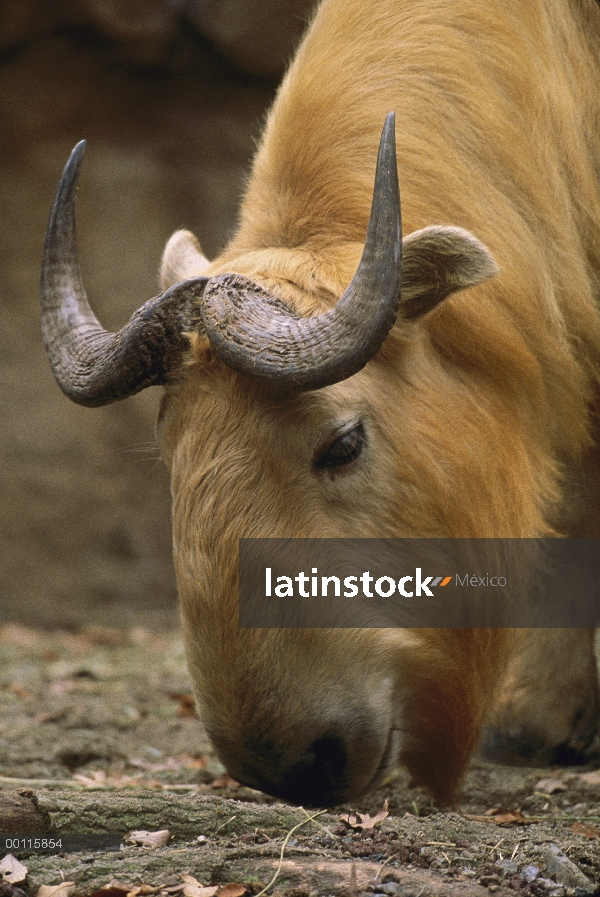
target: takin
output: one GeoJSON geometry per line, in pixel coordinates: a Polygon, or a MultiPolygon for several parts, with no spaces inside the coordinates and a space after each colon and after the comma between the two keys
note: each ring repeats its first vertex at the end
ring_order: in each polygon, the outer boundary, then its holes
{"type": "Polygon", "coordinates": [[[489,757],[542,761],[576,758],[590,745],[597,727],[598,693],[592,630],[428,629],[240,629],[238,622],[238,541],[240,537],[533,537],[600,534],[593,498],[599,471],[593,417],[600,370],[600,6],[593,0],[453,0],[323,0],[280,87],[258,148],[234,238],[216,260],[208,262],[191,232],[174,233],[163,252],[161,295],[143,305],[117,335],[102,330],[87,301],[78,268],[75,238],[75,191],[84,145],[75,148],[56,193],[43,253],[41,295],[44,340],[57,381],[71,399],[89,407],[116,401],[152,385],[164,385],[158,424],[160,449],[171,474],[175,562],[186,652],[201,717],[226,768],[238,781],[290,801],[316,806],[352,800],[380,782],[400,762],[440,805],[454,802],[464,769],[478,742],[489,757]],[[396,172],[402,185],[402,226],[396,172]]]}

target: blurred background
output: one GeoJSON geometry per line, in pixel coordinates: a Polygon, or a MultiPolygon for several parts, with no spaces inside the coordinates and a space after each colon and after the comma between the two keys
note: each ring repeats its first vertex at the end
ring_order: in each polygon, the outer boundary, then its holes
{"type": "Polygon", "coordinates": [[[37,303],[40,258],[47,216],[58,177],[73,145],[82,138],[89,141],[79,190],[78,227],[81,268],[91,304],[105,328],[118,330],[140,304],[158,292],[157,275],[162,248],[174,229],[184,226],[196,232],[209,258],[222,248],[233,229],[244,183],[264,117],[286,64],[305,27],[313,0],[18,0],[3,0],[0,5],[0,621],[74,629],[86,625],[162,627],[176,621],[176,594],[171,557],[169,481],[153,440],[159,388],[103,409],[87,409],[70,404],[55,384],[42,346],[37,303]]]}

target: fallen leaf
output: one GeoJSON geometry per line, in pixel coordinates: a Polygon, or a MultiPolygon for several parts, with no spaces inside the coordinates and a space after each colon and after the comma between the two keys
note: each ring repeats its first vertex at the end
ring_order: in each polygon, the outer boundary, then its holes
{"type": "Polygon", "coordinates": [[[174,758],[169,757],[164,760],[165,761],[154,763],[135,758],[129,758],[128,761],[129,765],[148,771],[156,772],[161,771],[181,770],[181,763],[174,758]]]}
{"type": "Polygon", "coordinates": [[[129,832],[124,839],[126,843],[131,843],[150,848],[157,848],[165,846],[171,840],[172,836],[169,830],[163,830],[152,832],[140,830],[129,832]]]}
{"type": "Polygon", "coordinates": [[[218,886],[196,887],[189,885],[184,885],[182,892],[185,897],[213,897],[218,890],[218,886]]]}
{"type": "Polygon", "coordinates": [[[240,784],[227,773],[223,773],[215,778],[212,783],[211,787],[216,789],[229,787],[232,788],[239,788],[240,784]]]}
{"type": "Polygon", "coordinates": [[[388,802],[386,798],[381,811],[372,817],[368,814],[364,814],[350,815],[346,814],[339,817],[341,821],[347,824],[352,828],[366,830],[374,828],[379,824],[389,815],[388,810],[388,802]]]}
{"type": "Polygon", "coordinates": [[[587,773],[580,774],[579,777],[580,780],[589,785],[600,785],[600,770],[594,770],[587,773]]]}
{"type": "Polygon", "coordinates": [[[219,886],[211,886],[205,887],[194,877],[187,873],[182,873],[181,877],[184,882],[180,889],[182,890],[184,897],[212,897],[217,891],[219,886]]]}
{"type": "Polygon", "coordinates": [[[142,883],[142,884],[133,888],[128,891],[127,897],[145,897],[145,895],[153,895],[158,893],[161,891],[161,887],[155,887],[142,883]]]}
{"type": "Polygon", "coordinates": [[[189,769],[205,769],[207,761],[205,757],[186,754],[179,755],[178,759],[182,766],[189,769]]]}
{"type": "Polygon", "coordinates": [[[63,881],[60,884],[51,886],[41,885],[37,892],[36,897],[69,897],[75,892],[76,886],[74,882],[63,881]]]}
{"type": "Polygon", "coordinates": [[[244,885],[236,883],[229,883],[217,889],[217,897],[243,897],[247,894],[247,890],[244,885]]]}
{"type": "Polygon", "coordinates": [[[0,874],[4,880],[12,884],[17,884],[23,882],[27,876],[28,868],[18,861],[13,855],[8,853],[0,863],[0,874]]]}
{"type": "Polygon", "coordinates": [[[461,815],[468,820],[492,824],[499,826],[507,826],[512,824],[521,825],[526,825],[533,824],[536,820],[527,819],[520,811],[511,811],[500,813],[496,809],[493,816],[487,815],[479,815],[463,813],[461,815]]]}
{"type": "Polygon", "coordinates": [[[88,788],[92,788],[99,787],[104,788],[107,783],[107,773],[103,770],[97,770],[93,772],[92,776],[87,776],[79,773],[73,774],[73,779],[79,782],[88,788]]]}
{"type": "Polygon", "coordinates": [[[179,702],[178,716],[185,718],[197,718],[198,714],[197,713],[194,695],[191,693],[172,693],[168,696],[173,700],[179,702]]]}
{"type": "Polygon", "coordinates": [[[103,887],[98,891],[91,895],[91,897],[126,897],[132,887],[116,879],[112,879],[109,884],[103,887]]]}
{"type": "Polygon", "coordinates": [[[521,825],[528,824],[528,820],[524,816],[518,809],[517,811],[512,811],[496,814],[493,818],[494,823],[499,826],[505,826],[515,824],[521,825]]]}
{"type": "Polygon", "coordinates": [[[600,840],[600,827],[587,823],[576,822],[571,825],[571,829],[575,834],[579,834],[591,840],[600,840]]]}

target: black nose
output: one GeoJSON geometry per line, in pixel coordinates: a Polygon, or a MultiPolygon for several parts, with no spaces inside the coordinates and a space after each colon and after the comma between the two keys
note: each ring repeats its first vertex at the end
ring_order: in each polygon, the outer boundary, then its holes
{"type": "MultiPolygon", "coordinates": [[[[277,796],[287,801],[309,807],[319,807],[331,805],[339,802],[345,789],[345,774],[348,763],[348,754],[344,743],[338,736],[326,735],[315,740],[306,751],[305,756],[286,771],[280,784],[277,788],[277,796]]],[[[272,787],[267,786],[267,790],[273,791],[272,787]]]]}

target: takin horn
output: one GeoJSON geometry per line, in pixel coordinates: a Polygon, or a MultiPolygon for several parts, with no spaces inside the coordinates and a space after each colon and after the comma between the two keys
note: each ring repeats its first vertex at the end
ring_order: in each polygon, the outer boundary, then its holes
{"type": "Polygon", "coordinates": [[[385,121],[379,149],[371,212],[361,261],[349,287],[331,310],[315,317],[298,318],[282,301],[246,278],[231,274],[183,281],[143,305],[116,335],[103,330],[89,306],[79,271],[75,231],[76,188],[85,142],[78,143],[65,167],[53,202],[43,251],[40,296],[44,341],[55,377],[64,393],[80,405],[99,406],[133,395],[148,386],[164,384],[177,369],[188,344],[184,333],[194,329],[206,333],[216,354],[235,371],[297,388],[315,389],[344,380],[360,370],[378,351],[396,320],[401,290],[402,238],[393,113],[385,121]]]}

